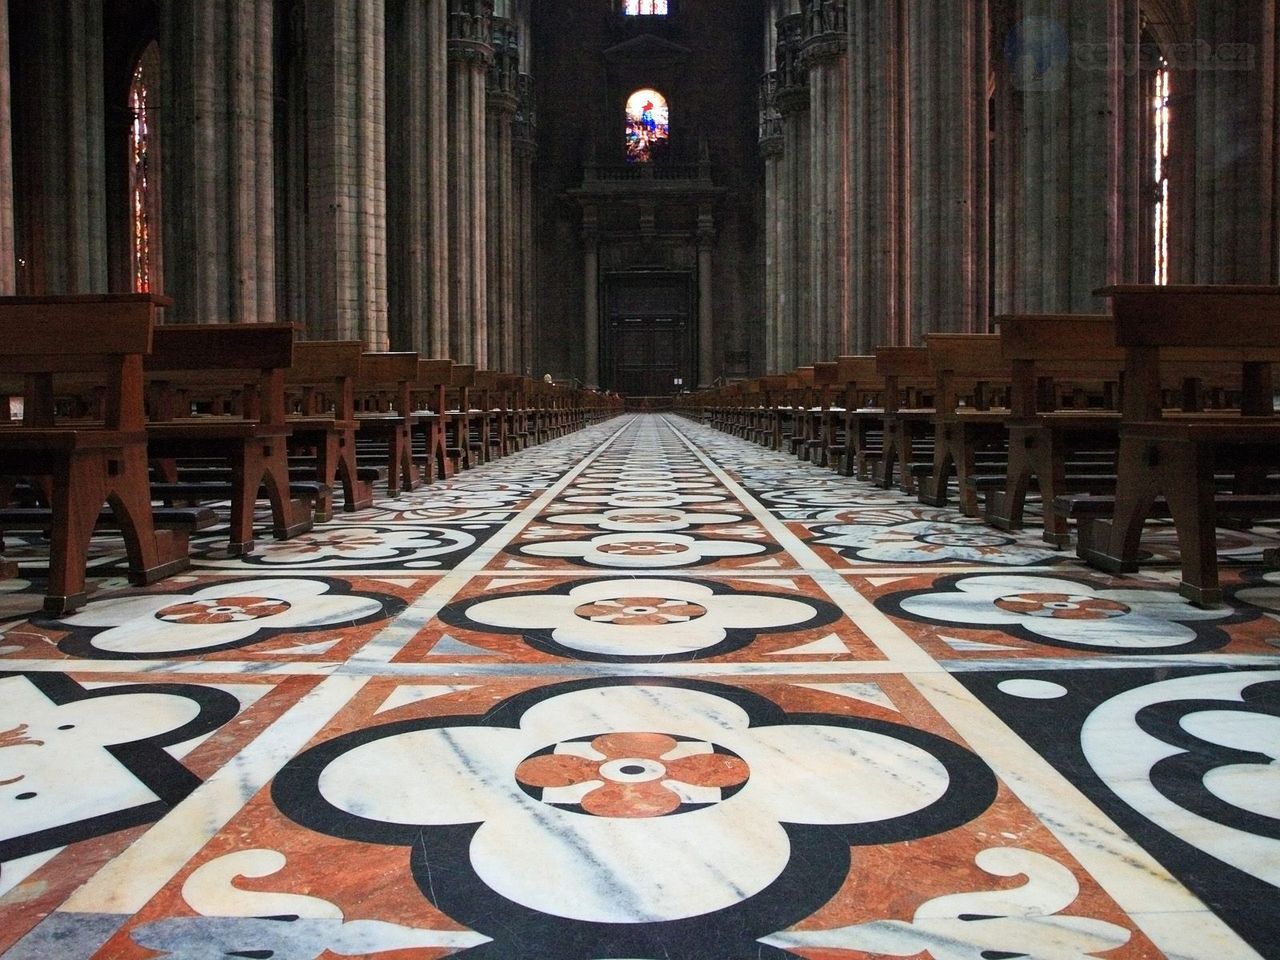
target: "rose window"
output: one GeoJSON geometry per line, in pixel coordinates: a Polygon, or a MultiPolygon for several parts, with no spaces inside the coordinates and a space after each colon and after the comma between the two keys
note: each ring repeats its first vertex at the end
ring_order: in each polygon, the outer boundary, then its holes
{"type": "Polygon", "coordinates": [[[749,778],[749,767],[739,756],[710,742],[655,733],[612,733],[558,743],[524,760],[514,773],[521,788],[537,800],[562,809],[598,817],[626,819],[661,817],[703,808],[722,802],[741,790],[749,778]]]}

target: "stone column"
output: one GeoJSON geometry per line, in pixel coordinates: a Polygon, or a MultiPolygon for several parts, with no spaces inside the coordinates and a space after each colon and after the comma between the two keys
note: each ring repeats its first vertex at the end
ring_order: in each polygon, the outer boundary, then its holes
{"type": "Polygon", "coordinates": [[[809,201],[810,153],[808,112],[809,94],[806,78],[798,57],[805,17],[800,14],[791,14],[778,19],[776,56],[778,68],[777,108],[782,119],[783,145],[779,215],[782,228],[779,245],[779,283],[782,294],[779,313],[778,365],[783,372],[811,361],[814,352],[809,261],[809,201]]]}
{"type": "Polygon", "coordinates": [[[213,0],[203,4],[163,4],[161,18],[161,131],[164,165],[161,195],[166,292],[176,300],[169,319],[188,322],[252,322],[276,320],[273,59],[273,4],[268,0],[213,0]]]}
{"type": "Polygon", "coordinates": [[[25,264],[18,264],[15,279],[18,292],[41,294],[104,292],[108,289],[105,199],[102,0],[32,0],[13,7],[10,57],[12,178],[5,178],[6,186],[13,191],[13,245],[25,264]]]}
{"type": "Polygon", "coordinates": [[[760,121],[759,142],[765,168],[765,284],[766,372],[780,372],[780,344],[783,336],[782,321],[782,287],[780,249],[782,212],[784,208],[781,195],[783,180],[784,153],[783,121],[776,104],[778,77],[776,71],[769,71],[760,82],[760,121]]]}
{"type": "Polygon", "coordinates": [[[531,375],[534,358],[533,336],[536,319],[536,289],[534,231],[534,177],[533,166],[536,153],[536,106],[533,77],[522,73],[518,80],[518,106],[513,128],[514,144],[515,192],[518,221],[516,246],[518,335],[515,339],[515,355],[511,371],[531,375]]]}
{"type": "Polygon", "coordinates": [[[851,166],[854,218],[850,244],[853,332],[850,347],[856,353],[869,354],[876,346],[906,344],[910,335],[908,195],[906,187],[906,166],[910,151],[907,99],[910,78],[905,46],[907,6],[902,0],[872,0],[851,4],[850,44],[851,166]]]}
{"type": "Polygon", "coordinates": [[[584,386],[591,389],[599,388],[599,337],[600,323],[598,293],[599,279],[598,215],[594,207],[584,208],[583,221],[584,260],[583,266],[584,288],[583,332],[584,355],[584,386]]]}
{"type": "Polygon", "coordinates": [[[306,3],[307,143],[308,154],[307,311],[308,332],[314,338],[363,340],[371,350],[385,350],[389,345],[387,319],[385,110],[385,24],[383,0],[369,0],[355,5],[338,0],[306,3]]]}
{"type": "MultiPolygon", "coordinates": [[[[1273,205],[1280,171],[1276,155],[1276,3],[1256,0],[1222,0],[1196,4],[1197,55],[1209,61],[1195,74],[1196,180],[1195,190],[1196,214],[1194,273],[1195,283],[1277,283],[1278,225],[1273,205]]],[[[1182,81],[1181,73],[1174,73],[1173,83],[1182,81]]]]}
{"type": "Polygon", "coordinates": [[[988,327],[988,58],[989,36],[986,0],[972,0],[963,4],[909,5],[910,63],[912,81],[909,87],[912,145],[910,158],[912,338],[916,343],[929,331],[980,332],[988,327]]]}
{"type": "Polygon", "coordinates": [[[388,206],[390,231],[394,241],[388,248],[389,322],[393,347],[439,357],[448,356],[448,236],[447,145],[447,9],[439,0],[393,0],[388,9],[388,144],[388,184],[393,200],[388,206]]]}
{"type": "Polygon", "coordinates": [[[16,291],[16,253],[14,231],[12,140],[11,135],[9,33],[8,0],[0,0],[0,295],[13,295],[16,291]]]}
{"type": "Polygon", "coordinates": [[[699,211],[697,239],[698,245],[698,273],[699,295],[698,308],[699,352],[698,388],[709,387],[714,380],[715,360],[713,282],[713,254],[715,239],[713,214],[710,205],[702,204],[699,211]]]}
{"type": "Polygon", "coordinates": [[[487,103],[487,243],[489,368],[506,371],[514,370],[515,343],[518,321],[516,238],[519,217],[515,199],[513,125],[518,106],[519,51],[514,22],[496,18],[493,22],[494,59],[488,74],[487,103]]]}
{"type": "Polygon", "coordinates": [[[850,335],[848,242],[850,224],[848,139],[849,135],[849,106],[847,100],[847,10],[845,0],[806,0],[803,41],[799,55],[808,78],[810,159],[808,224],[813,348],[814,360],[830,359],[846,349],[850,335]]]}
{"type": "Polygon", "coordinates": [[[1091,291],[1107,283],[1127,279],[1125,264],[1133,261],[1124,248],[1124,85],[1137,79],[1125,76],[1123,38],[1132,0],[1022,0],[1022,20],[1015,22],[998,82],[1011,83],[1020,102],[1021,119],[1015,158],[1018,165],[1016,189],[1004,211],[1011,240],[1004,245],[1013,258],[1011,304],[996,307],[1021,312],[1102,312],[1107,305],[1091,291]]]}
{"type": "Polygon", "coordinates": [[[450,356],[457,361],[485,367],[488,363],[486,186],[486,83],[488,66],[492,58],[491,33],[493,13],[493,0],[449,0],[449,196],[450,356]]]}

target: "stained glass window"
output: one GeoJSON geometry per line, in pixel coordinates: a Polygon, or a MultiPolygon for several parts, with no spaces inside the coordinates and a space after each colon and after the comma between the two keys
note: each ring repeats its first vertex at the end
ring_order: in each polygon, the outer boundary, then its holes
{"type": "Polygon", "coordinates": [[[660,93],[651,89],[643,89],[633,93],[627,102],[626,154],[628,163],[650,163],[669,139],[669,110],[667,101],[660,93]]]}
{"type": "Polygon", "coordinates": [[[158,279],[156,274],[158,231],[157,144],[153,122],[155,107],[150,101],[153,97],[152,81],[158,70],[158,53],[153,44],[140,59],[134,72],[129,92],[129,108],[131,116],[128,147],[129,152],[130,214],[132,248],[133,286],[136,292],[151,292],[158,279]]]}
{"type": "Polygon", "coordinates": [[[1170,186],[1169,170],[1171,121],[1171,70],[1163,59],[1155,75],[1151,105],[1153,128],[1154,230],[1154,283],[1162,285],[1169,283],[1170,186]]]}
{"type": "Polygon", "coordinates": [[[664,16],[669,14],[669,5],[668,0],[624,0],[623,11],[627,16],[664,16]]]}

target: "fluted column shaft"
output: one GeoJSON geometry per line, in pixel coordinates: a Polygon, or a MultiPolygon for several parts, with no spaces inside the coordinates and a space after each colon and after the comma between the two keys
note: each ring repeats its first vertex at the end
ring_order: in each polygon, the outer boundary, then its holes
{"type": "Polygon", "coordinates": [[[782,199],[781,194],[781,174],[783,163],[780,143],[765,155],[765,310],[766,334],[766,370],[771,373],[781,371],[780,344],[782,333],[780,240],[782,199]]]}
{"type": "Polygon", "coordinates": [[[492,55],[491,28],[493,5],[491,0],[450,0],[449,71],[449,195],[450,355],[456,361],[488,366],[486,103],[486,75],[492,55]]]}
{"type": "Polygon", "coordinates": [[[785,267],[784,283],[792,298],[786,309],[784,323],[791,328],[791,367],[813,363],[816,347],[814,339],[815,317],[812,304],[810,230],[810,164],[811,148],[808,109],[802,108],[792,113],[784,113],[784,152],[788,180],[787,241],[788,262],[785,267]]]}
{"type": "Polygon", "coordinates": [[[913,135],[910,167],[912,331],[915,341],[929,331],[970,332],[986,330],[989,311],[988,284],[988,32],[986,0],[973,0],[969,3],[934,6],[910,5],[911,67],[910,112],[913,135]]]}
{"type": "Polygon", "coordinates": [[[847,24],[845,3],[834,0],[807,0],[806,33],[800,55],[808,73],[810,162],[808,219],[813,359],[828,359],[845,350],[849,341],[850,323],[848,242],[850,225],[848,136],[850,115],[847,99],[847,24]]]}
{"type": "Polygon", "coordinates": [[[0,0],[0,295],[10,295],[16,292],[16,254],[14,228],[14,209],[12,147],[12,122],[10,108],[10,72],[8,0],[0,0]]]}
{"type": "Polygon", "coordinates": [[[854,330],[849,348],[860,354],[870,353],[876,346],[905,344],[910,336],[910,280],[907,173],[910,150],[907,101],[909,63],[905,48],[907,5],[901,0],[873,0],[850,5],[850,79],[852,179],[854,219],[851,234],[851,293],[854,330]]]}
{"type": "Polygon", "coordinates": [[[784,371],[812,361],[814,351],[810,277],[810,148],[809,93],[800,57],[804,18],[802,14],[791,14],[778,19],[776,57],[778,68],[777,109],[781,117],[782,135],[782,160],[780,174],[779,207],[780,230],[778,254],[781,265],[778,278],[781,295],[779,306],[778,366],[784,371]]]}
{"type": "Polygon", "coordinates": [[[515,369],[515,361],[519,303],[517,296],[518,267],[516,246],[519,221],[515,190],[513,126],[519,104],[519,52],[514,22],[503,19],[494,19],[494,60],[489,69],[487,97],[487,140],[486,144],[487,182],[488,364],[491,368],[506,371],[515,369]]]}
{"type": "Polygon", "coordinates": [[[268,0],[215,0],[199,4],[166,4],[162,9],[161,31],[163,138],[162,220],[164,235],[165,292],[176,299],[170,319],[191,322],[251,322],[276,320],[273,59],[273,4],[268,0]]]}
{"type": "Polygon", "coordinates": [[[448,206],[447,175],[447,8],[437,0],[393,0],[388,19],[388,138],[392,148],[388,155],[388,183],[394,199],[388,206],[389,225],[394,241],[388,248],[389,323],[393,346],[441,357],[448,355],[448,206]]]}
{"type": "MultiPolygon", "coordinates": [[[[1254,0],[1220,0],[1196,5],[1196,38],[1204,43],[1204,49],[1219,60],[1214,69],[1201,69],[1195,73],[1196,153],[1196,224],[1194,269],[1195,283],[1274,283],[1280,278],[1277,219],[1273,207],[1280,167],[1276,154],[1277,63],[1275,2],[1254,0]]],[[[1184,82],[1184,71],[1173,76],[1174,84],[1184,82]]]]}
{"type": "Polygon", "coordinates": [[[18,292],[55,294],[106,291],[107,277],[105,200],[102,0],[32,0],[15,9],[11,53],[12,135],[13,177],[5,179],[13,191],[14,241],[17,254],[26,262],[15,272],[18,292]]]}
{"type": "Polygon", "coordinates": [[[534,359],[534,330],[536,319],[536,287],[534,235],[534,177],[533,166],[536,153],[536,108],[532,75],[521,74],[519,80],[519,103],[515,130],[514,155],[515,203],[518,216],[516,235],[516,266],[518,273],[516,288],[518,303],[516,318],[519,331],[514,339],[515,354],[510,371],[531,375],[534,359]]]}
{"type": "Polygon", "coordinates": [[[385,24],[383,0],[370,0],[354,5],[337,0],[323,0],[305,5],[308,112],[307,330],[315,338],[362,339],[370,349],[383,350],[389,346],[387,306],[385,135],[385,24]]]}

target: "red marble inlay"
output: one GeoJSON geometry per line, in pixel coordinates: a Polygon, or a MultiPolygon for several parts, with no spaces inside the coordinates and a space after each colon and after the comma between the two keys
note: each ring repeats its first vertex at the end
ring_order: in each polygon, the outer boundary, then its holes
{"type": "Polygon", "coordinates": [[[689,551],[688,545],[666,541],[632,541],[623,543],[607,544],[599,548],[599,552],[611,555],[673,555],[689,551]]]}
{"type": "Polygon", "coordinates": [[[610,733],[592,739],[590,747],[604,759],[588,759],[569,754],[551,753],[528,758],[516,769],[516,778],[523,785],[542,789],[599,783],[581,798],[581,808],[589,814],[602,817],[636,819],[664,816],[677,810],[683,802],[680,794],[666,784],[676,782],[698,787],[723,789],[742,785],[750,777],[747,763],[735,756],[718,753],[707,753],[664,759],[681,745],[668,735],[652,733],[610,733]]]}
{"type": "Polygon", "coordinates": [[[1116,618],[1128,614],[1131,609],[1126,605],[1104,598],[1053,593],[1032,593],[1003,597],[995,601],[997,608],[1019,615],[1045,618],[1079,620],[1103,620],[1116,618]]]}
{"type": "Polygon", "coordinates": [[[693,602],[657,597],[622,597],[597,601],[577,607],[574,612],[577,617],[594,622],[624,625],[657,625],[696,620],[708,614],[706,608],[693,602]]]}
{"type": "Polygon", "coordinates": [[[175,604],[157,611],[156,617],[162,620],[187,624],[219,624],[231,622],[241,622],[278,616],[289,610],[291,605],[286,601],[274,598],[254,597],[225,597],[216,599],[194,600],[175,604]]]}

